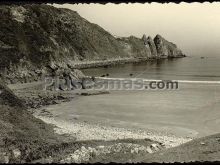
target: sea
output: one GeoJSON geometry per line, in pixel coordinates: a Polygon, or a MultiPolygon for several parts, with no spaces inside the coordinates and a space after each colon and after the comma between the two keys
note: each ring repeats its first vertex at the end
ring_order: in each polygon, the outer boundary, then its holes
{"type": "Polygon", "coordinates": [[[184,137],[200,137],[218,133],[220,133],[220,57],[203,57],[196,56],[194,57],[189,57],[173,59],[167,59],[138,63],[88,69],[84,69],[83,73],[89,76],[99,77],[103,75],[108,75],[108,78],[142,78],[148,80],[175,80],[179,82],[179,88],[172,90],[148,90],[134,91],[130,90],[120,91],[110,91],[110,94],[97,95],[80,97],[69,102],[59,105],[54,105],[50,110],[57,113],[58,117],[70,120],[75,117],[82,121],[97,123],[105,125],[110,125],[118,127],[123,127],[135,129],[140,129],[157,131],[184,137]]]}

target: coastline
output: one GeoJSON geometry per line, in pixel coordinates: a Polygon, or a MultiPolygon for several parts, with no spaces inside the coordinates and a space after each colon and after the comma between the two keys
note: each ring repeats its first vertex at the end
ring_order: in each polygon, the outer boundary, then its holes
{"type": "Polygon", "coordinates": [[[105,60],[89,61],[74,61],[74,62],[70,64],[70,67],[74,69],[85,69],[92,68],[103,67],[108,66],[121,65],[129,63],[133,63],[146,62],[150,61],[161,60],[175,58],[182,58],[186,57],[185,54],[184,56],[170,57],[162,57],[158,58],[154,57],[146,57],[128,58],[110,59],[105,60]]]}
{"type": "MultiPolygon", "coordinates": [[[[82,146],[78,149],[73,148],[72,151],[68,151],[64,150],[62,156],[59,157],[59,163],[71,163],[94,162],[99,162],[105,159],[106,161],[113,160],[117,162],[125,162],[131,153],[132,159],[129,158],[129,162],[134,162],[134,160],[142,155],[146,154],[150,154],[168,148],[172,148],[193,140],[193,138],[184,137],[166,134],[162,132],[154,132],[140,129],[126,128],[114,126],[110,124],[105,126],[98,122],[96,123],[90,123],[90,121],[81,121],[77,119],[73,119],[69,120],[62,119],[46,110],[44,114],[38,115],[35,113],[34,116],[40,119],[46,123],[54,126],[54,131],[59,135],[64,138],[71,139],[82,146]],[[138,144],[139,140],[143,141],[150,142],[149,144],[138,144]],[[114,154],[120,154],[123,153],[120,158],[114,158],[114,154]],[[90,156],[95,153],[100,155],[98,156],[90,156]],[[109,155],[109,159],[106,158],[106,151],[109,155]],[[133,142],[126,142],[129,138],[133,142]],[[116,148],[116,150],[112,151],[111,148],[116,148]],[[122,148],[117,151],[117,147],[122,148]],[[88,142],[85,146],[84,141],[88,142]],[[99,150],[100,146],[103,149],[99,150]],[[92,146],[96,143],[96,146],[92,146]],[[111,145],[107,144],[111,142],[111,145]],[[152,146],[156,146],[155,148],[152,146]]],[[[22,89],[22,86],[17,85],[11,86],[16,92],[19,96],[26,97],[25,100],[27,100],[27,106],[31,106],[34,110],[33,112],[37,112],[41,113],[44,108],[54,104],[58,104],[69,101],[76,97],[85,97],[80,95],[79,93],[88,92],[86,91],[81,91],[75,95],[71,91],[59,92],[57,94],[53,91],[42,92],[40,89],[41,83],[33,83],[34,87],[29,84],[22,84],[27,87],[22,89]]],[[[45,162],[54,162],[55,156],[51,158],[45,162]]],[[[46,160],[39,160],[39,162],[43,162],[46,160]]]]}
{"type": "MultiPolygon", "coordinates": [[[[166,57],[158,57],[160,58],[154,57],[146,57],[126,58],[120,58],[114,59],[100,60],[90,61],[92,60],[86,61],[72,61],[57,63],[52,63],[50,67],[54,69],[70,69],[74,74],[80,76],[78,77],[86,76],[80,71],[83,69],[96,68],[101,67],[105,67],[117,65],[122,65],[130,63],[135,63],[148,62],[152,61],[169,59],[178,58],[183,58],[187,56],[183,55],[182,56],[170,57],[164,56],[166,57]]],[[[16,70],[12,75],[10,74],[6,76],[3,76],[2,79],[9,85],[24,84],[41,81],[44,81],[45,76],[51,75],[52,74],[44,69],[46,68],[44,68],[39,69],[38,67],[36,72],[36,67],[35,69],[25,70],[24,71],[20,73],[16,73],[16,70]]]]}
{"type": "Polygon", "coordinates": [[[103,67],[107,66],[120,65],[128,63],[136,63],[145,61],[149,61],[151,59],[147,58],[121,58],[117,59],[110,59],[104,60],[88,61],[74,61],[70,66],[75,69],[85,69],[92,68],[103,67]]]}
{"type": "Polygon", "coordinates": [[[40,119],[49,124],[51,124],[55,126],[54,131],[55,129],[55,132],[61,135],[68,135],[76,138],[76,141],[95,140],[105,140],[103,141],[122,139],[126,139],[130,138],[135,139],[149,139],[161,143],[165,148],[169,148],[177,146],[192,140],[192,138],[186,138],[180,137],[173,135],[169,135],[150,131],[146,131],[141,129],[136,129],[117,127],[109,125],[102,125],[98,123],[95,124],[93,123],[79,121],[73,120],[75,121],[64,121],[64,120],[52,117],[52,116],[48,117],[35,114],[35,117],[40,119]]]}
{"type": "MultiPolygon", "coordinates": [[[[68,147],[60,150],[63,153],[59,155],[55,153],[52,157],[39,159],[34,161],[42,163],[42,162],[51,163],[49,162],[66,163],[99,162],[107,161],[108,162],[112,161],[122,163],[129,161],[132,162],[143,155],[150,154],[168,148],[176,147],[193,139],[166,134],[163,132],[155,132],[151,130],[145,130],[126,127],[120,127],[109,124],[104,124],[97,121],[96,123],[75,118],[69,120],[60,118],[58,115],[51,112],[46,108],[53,108],[49,105],[62,104],[62,102],[68,102],[79,97],[86,97],[79,94],[87,91],[81,91],[77,94],[70,91],[54,93],[54,91],[47,91],[46,93],[39,90],[39,85],[34,84],[32,88],[30,83],[28,87],[24,84],[27,88],[22,88],[22,86],[14,87],[13,90],[20,98],[26,100],[30,111],[35,117],[40,119],[46,123],[53,126],[55,133],[67,141],[68,147]],[[118,157],[115,155],[121,155],[118,157]]],[[[98,95],[103,93],[97,92],[98,95]]]]}
{"type": "Polygon", "coordinates": [[[58,92],[52,91],[41,91],[40,89],[42,85],[41,83],[26,84],[18,85],[14,85],[10,86],[16,94],[20,98],[25,101],[26,106],[28,107],[30,112],[34,113],[35,117],[39,118],[45,122],[56,126],[55,131],[59,134],[68,134],[73,135],[79,140],[111,140],[124,138],[128,138],[141,139],[148,138],[163,143],[167,148],[176,146],[191,140],[194,138],[181,137],[179,136],[165,134],[165,132],[154,132],[151,130],[148,131],[139,129],[140,128],[119,127],[108,124],[104,126],[103,123],[90,123],[90,121],[81,121],[77,119],[69,120],[59,119],[59,115],[53,114],[46,109],[52,105],[58,104],[62,104],[62,102],[69,102],[80,97],[84,97],[88,95],[96,95],[109,94],[101,91],[94,91],[94,92],[87,90],[82,90],[77,92],[71,91],[62,91],[58,92]],[[80,128],[83,129],[82,133],[78,134],[80,128]],[[22,85],[24,87],[22,90],[22,85]],[[117,131],[119,133],[117,136],[117,131]]]}
{"type": "MultiPolygon", "coordinates": [[[[42,115],[33,115],[36,117],[53,126],[56,133],[62,137],[62,139],[68,139],[65,148],[60,147],[60,153],[53,152],[53,157],[41,158],[32,162],[47,163],[55,162],[58,163],[86,163],[105,162],[103,163],[114,162],[122,163],[129,162],[136,162],[141,161],[161,153],[167,153],[171,149],[180,148],[181,151],[184,146],[192,143],[198,138],[186,138],[179,136],[169,135],[158,132],[158,133],[146,130],[125,128],[110,125],[96,124],[78,119],[67,120],[59,119],[59,115],[51,114],[48,110],[41,114],[41,108],[44,109],[49,106],[54,104],[58,104],[78,98],[69,98],[74,93],[70,92],[58,92],[57,94],[52,91],[47,91],[44,96],[43,92],[38,89],[40,89],[38,84],[32,83],[34,84],[25,84],[13,86],[13,90],[20,97],[27,93],[26,98],[36,101],[36,97],[40,99],[37,105],[42,105],[42,101],[47,104],[33,109],[42,115]],[[30,93],[26,92],[30,89],[30,93]]],[[[86,97],[79,94],[73,97],[86,97]]],[[[53,145],[48,150],[54,150],[53,145]]],[[[174,153],[169,153],[168,157],[174,153]]],[[[160,160],[160,156],[157,160],[160,160]]],[[[45,152],[48,152],[46,149],[45,152]]]]}
{"type": "Polygon", "coordinates": [[[192,138],[186,138],[168,135],[158,134],[148,131],[144,131],[140,129],[135,129],[121,128],[109,125],[96,124],[92,123],[73,120],[68,121],[60,120],[52,116],[48,117],[42,116],[35,114],[34,116],[44,121],[45,123],[53,125],[55,133],[56,133],[62,137],[75,140],[73,147],[70,142],[69,149],[62,150],[62,154],[55,157],[56,161],[54,161],[54,157],[47,158],[47,160],[43,159],[35,161],[42,163],[42,162],[49,163],[53,162],[60,163],[107,163],[111,162],[120,163],[133,163],[139,161],[144,157],[161,151],[165,151],[168,149],[179,146],[193,140],[192,138]]]}

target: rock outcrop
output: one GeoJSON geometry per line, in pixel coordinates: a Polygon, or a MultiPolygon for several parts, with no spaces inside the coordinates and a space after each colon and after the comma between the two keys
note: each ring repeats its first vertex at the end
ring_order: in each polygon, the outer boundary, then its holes
{"type": "Polygon", "coordinates": [[[151,56],[153,57],[157,57],[157,50],[154,42],[152,38],[150,37],[152,36],[148,36],[148,38],[146,40],[146,46],[147,44],[150,48],[151,52],[151,56]]]}
{"type": "Polygon", "coordinates": [[[111,59],[136,58],[143,57],[145,58],[158,56],[157,57],[163,56],[174,57],[182,55],[181,51],[173,44],[158,36],[154,37],[154,42],[149,36],[146,40],[146,44],[142,39],[132,36],[131,37],[117,38],[112,35],[99,26],[89,22],[80,16],[77,12],[67,9],[59,9],[49,5],[41,4],[27,4],[25,5],[0,5],[0,56],[0,70],[3,75],[6,75],[5,80],[10,83],[23,82],[38,80],[48,70],[47,66],[54,68],[71,68],[71,66],[82,61],[93,61],[111,59]]]}
{"type": "Polygon", "coordinates": [[[134,57],[136,58],[140,57],[144,57],[146,58],[150,56],[151,54],[150,48],[145,45],[143,40],[134,36],[129,36],[131,37],[124,37],[118,38],[118,42],[119,40],[120,42],[124,47],[123,51],[124,50],[127,54],[129,54],[130,57],[134,57]]]}
{"type": "Polygon", "coordinates": [[[151,36],[146,37],[145,33],[141,39],[133,36],[127,37],[118,38],[118,40],[124,43],[125,50],[129,55],[133,57],[138,57],[157,58],[168,58],[183,57],[185,56],[180,49],[178,49],[176,45],[166,40],[162,37],[160,35],[156,35],[154,39],[151,38],[151,36]]]}
{"type": "Polygon", "coordinates": [[[176,45],[171,42],[170,42],[166,40],[162,37],[160,35],[156,35],[155,39],[154,37],[154,42],[157,50],[157,54],[160,58],[161,56],[170,57],[179,57],[184,56],[180,49],[178,49],[176,45]]]}

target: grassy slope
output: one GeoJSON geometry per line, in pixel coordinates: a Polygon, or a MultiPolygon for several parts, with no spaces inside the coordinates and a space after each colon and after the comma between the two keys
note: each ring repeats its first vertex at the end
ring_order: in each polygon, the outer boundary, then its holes
{"type": "MultiPolygon", "coordinates": [[[[3,151],[9,154],[15,149],[19,149],[22,153],[22,159],[27,161],[31,159],[33,155],[37,155],[34,152],[40,148],[46,148],[50,145],[54,144],[58,142],[58,138],[54,135],[52,127],[46,124],[42,121],[33,117],[32,115],[27,112],[25,107],[21,101],[13,94],[11,90],[6,87],[1,81],[0,84],[0,88],[1,92],[0,97],[0,151],[0,163],[1,161],[1,155],[3,151]]],[[[12,155],[9,160],[13,162],[22,161],[19,159],[14,159],[12,155]]]]}
{"type": "Polygon", "coordinates": [[[43,5],[32,4],[34,5],[12,6],[6,6],[0,5],[0,46],[0,51],[3,56],[0,61],[0,65],[14,64],[19,63],[21,59],[28,61],[34,66],[40,67],[50,63],[50,61],[58,62],[73,59],[71,60],[84,59],[92,59],[97,58],[102,59],[108,57],[116,57],[120,54],[122,56],[127,56],[122,50],[122,45],[109,33],[99,26],[89,22],[80,16],[77,12],[66,9],[60,9],[47,5],[43,5]],[[23,22],[17,20],[21,14],[23,18],[23,22]],[[12,14],[16,12],[17,14],[12,14]]]}
{"type": "Polygon", "coordinates": [[[193,140],[189,142],[176,147],[165,150],[143,157],[138,161],[145,162],[182,162],[201,161],[220,161],[220,134],[216,134],[214,135],[208,136],[193,140]]]}

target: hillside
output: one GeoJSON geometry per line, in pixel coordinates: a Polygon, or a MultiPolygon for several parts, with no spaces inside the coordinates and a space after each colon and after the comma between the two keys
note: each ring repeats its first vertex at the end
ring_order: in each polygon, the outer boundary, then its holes
{"type": "Polygon", "coordinates": [[[0,52],[1,56],[0,60],[1,74],[6,75],[5,80],[10,83],[33,81],[38,79],[48,72],[48,67],[57,68],[68,68],[81,61],[92,61],[122,58],[153,57],[156,55],[158,59],[162,55],[176,57],[183,56],[182,52],[173,44],[158,36],[148,42],[144,40],[133,36],[125,38],[116,38],[99,26],[89,22],[80,16],[77,12],[67,9],[62,9],[47,5],[41,4],[27,4],[22,6],[13,5],[9,6],[5,5],[0,5],[0,52]]]}
{"type": "Polygon", "coordinates": [[[1,80],[0,83],[0,92],[1,90],[0,99],[0,141],[0,163],[8,162],[27,162],[31,160],[33,155],[34,157],[39,153],[33,153],[40,149],[43,150],[51,145],[55,144],[59,141],[57,137],[54,133],[52,127],[46,124],[42,121],[34,117],[29,113],[21,100],[16,96],[13,93],[8,87],[7,88],[1,80]]]}
{"type": "Polygon", "coordinates": [[[150,155],[145,156],[140,160],[139,158],[139,161],[148,163],[151,162],[161,162],[159,163],[166,162],[191,162],[198,161],[202,162],[207,161],[213,162],[214,161],[220,161],[220,153],[219,149],[220,147],[220,134],[216,134],[214,135],[208,136],[197,139],[191,141],[176,147],[157,152],[150,155]]]}

